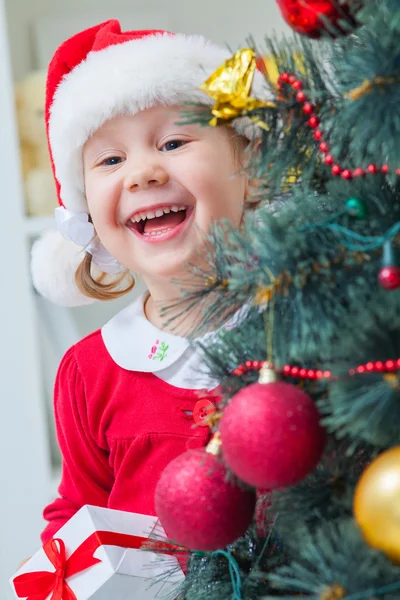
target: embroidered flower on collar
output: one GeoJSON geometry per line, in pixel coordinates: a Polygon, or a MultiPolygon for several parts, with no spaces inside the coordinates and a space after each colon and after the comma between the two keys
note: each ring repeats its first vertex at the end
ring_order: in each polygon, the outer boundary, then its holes
{"type": "Polygon", "coordinates": [[[154,345],[152,347],[150,353],[147,357],[151,360],[157,360],[162,361],[166,358],[169,347],[165,342],[161,342],[161,345],[159,340],[156,340],[154,345]]]}

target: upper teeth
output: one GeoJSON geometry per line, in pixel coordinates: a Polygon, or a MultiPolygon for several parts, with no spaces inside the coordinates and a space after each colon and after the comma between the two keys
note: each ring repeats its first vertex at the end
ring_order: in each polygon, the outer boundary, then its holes
{"type": "Polygon", "coordinates": [[[177,212],[182,211],[188,208],[184,206],[172,205],[174,206],[157,208],[156,210],[137,213],[133,215],[130,219],[133,222],[140,222],[141,220],[152,219],[157,217],[161,217],[163,214],[167,214],[171,212],[177,212]]]}

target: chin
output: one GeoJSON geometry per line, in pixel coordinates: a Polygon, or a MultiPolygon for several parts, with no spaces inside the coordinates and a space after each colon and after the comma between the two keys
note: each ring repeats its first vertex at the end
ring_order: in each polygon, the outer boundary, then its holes
{"type": "Polygon", "coordinates": [[[166,260],[161,256],[158,260],[163,264],[157,265],[161,267],[155,270],[150,268],[146,270],[142,262],[140,271],[135,271],[145,280],[157,282],[165,280],[166,284],[168,287],[177,283],[176,288],[179,292],[181,282],[189,281],[199,277],[194,271],[193,265],[200,266],[200,261],[199,256],[194,254],[184,259],[180,255],[179,259],[166,260]]]}
{"type": "Polygon", "coordinates": [[[185,262],[176,263],[169,265],[163,265],[163,269],[153,273],[148,272],[147,275],[150,278],[154,280],[167,280],[168,285],[173,284],[177,281],[178,283],[186,278],[194,276],[192,267],[185,262]]]}

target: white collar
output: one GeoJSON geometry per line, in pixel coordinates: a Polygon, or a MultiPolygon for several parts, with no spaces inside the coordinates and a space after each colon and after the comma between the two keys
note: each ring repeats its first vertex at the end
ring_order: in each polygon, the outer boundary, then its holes
{"type": "Polygon", "coordinates": [[[148,296],[147,292],[141,295],[137,300],[117,314],[107,323],[102,327],[102,335],[104,343],[113,360],[122,368],[135,371],[155,373],[169,367],[177,361],[189,346],[189,341],[184,338],[162,331],[147,320],[144,311],[144,304],[148,296]]]}
{"type": "MultiPolygon", "coordinates": [[[[144,305],[149,293],[145,292],[134,302],[114,316],[102,329],[102,338],[108,352],[115,363],[122,368],[133,371],[156,373],[164,370],[176,363],[191,345],[190,340],[161,330],[147,320],[144,310],[144,305]]],[[[231,328],[244,318],[248,307],[243,308],[223,326],[226,328],[231,328]]],[[[205,344],[211,343],[216,333],[210,333],[196,340],[205,344]]],[[[201,356],[199,351],[199,360],[201,356]]]]}

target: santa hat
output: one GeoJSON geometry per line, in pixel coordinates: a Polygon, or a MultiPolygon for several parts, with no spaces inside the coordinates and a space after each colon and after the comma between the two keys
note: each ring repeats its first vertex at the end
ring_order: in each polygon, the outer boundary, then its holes
{"type": "MultiPolygon", "coordinates": [[[[229,56],[229,52],[200,36],[173,34],[158,30],[122,32],[118,21],[111,20],[77,34],[62,44],[56,52],[49,66],[47,84],[45,113],[50,154],[60,207],[56,212],[59,231],[50,231],[36,242],[32,251],[32,272],[34,285],[41,294],[56,303],[67,306],[75,306],[92,301],[79,292],[75,282],[75,273],[86,249],[92,253],[94,263],[100,252],[104,260],[105,250],[96,246],[88,246],[95,230],[89,221],[84,188],[82,149],[86,141],[108,120],[119,114],[133,114],[157,105],[181,105],[187,102],[212,104],[212,100],[198,88],[229,56]]],[[[103,271],[118,272],[118,264],[108,255],[106,268],[103,260],[97,263],[103,271]]]]}

